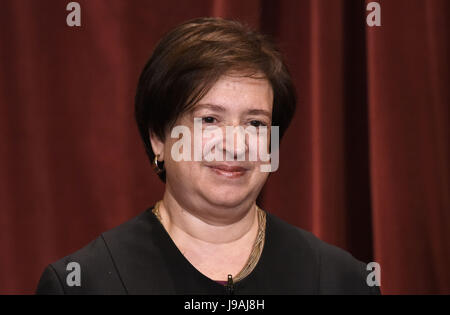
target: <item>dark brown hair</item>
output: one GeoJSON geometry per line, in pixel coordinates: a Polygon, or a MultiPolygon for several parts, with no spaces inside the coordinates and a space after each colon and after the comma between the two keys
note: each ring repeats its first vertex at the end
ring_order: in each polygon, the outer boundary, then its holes
{"type": "MultiPolygon", "coordinates": [[[[246,76],[252,76],[263,75],[270,83],[273,90],[273,102],[272,125],[280,127],[280,138],[284,134],[295,112],[296,100],[294,87],[287,69],[279,53],[271,41],[261,34],[238,22],[219,18],[199,18],[183,23],[164,36],[155,49],[150,59],[144,68],[139,79],[135,101],[135,115],[139,131],[145,146],[148,157],[152,163],[155,156],[150,143],[150,131],[164,141],[166,132],[176,121],[179,116],[184,113],[203,97],[222,75],[234,71],[246,76]]],[[[165,173],[160,173],[160,178],[165,181],[165,173]]]]}

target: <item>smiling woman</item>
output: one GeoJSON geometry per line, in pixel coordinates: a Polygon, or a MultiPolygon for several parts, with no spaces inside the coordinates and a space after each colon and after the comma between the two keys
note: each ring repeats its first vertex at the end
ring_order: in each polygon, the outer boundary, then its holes
{"type": "Polygon", "coordinates": [[[136,96],[136,120],[147,154],[157,173],[166,185],[163,199],[134,219],[102,235],[84,248],[48,266],[41,278],[37,293],[88,294],[92,293],[177,294],[318,294],[334,293],[362,294],[379,293],[378,289],[368,286],[366,267],[346,252],[321,241],[309,233],[286,223],[257,206],[256,200],[269,174],[261,170],[262,158],[251,159],[251,142],[267,149],[270,144],[263,129],[272,126],[279,127],[279,137],[283,136],[292,118],[295,108],[295,95],[290,76],[278,52],[269,40],[237,22],[214,18],[201,18],[184,23],[166,35],[157,46],[141,75],[136,96]],[[201,121],[201,136],[186,146],[177,146],[178,138],[172,138],[173,130],[180,126],[195,135],[196,121],[201,121]],[[67,265],[72,262],[78,263],[81,281],[66,281],[67,265]],[[173,156],[175,146],[181,155],[187,152],[201,152],[199,159],[180,159],[173,156]],[[212,152],[213,159],[204,157],[204,151],[212,152]],[[235,128],[233,132],[221,137],[229,127],[235,128]]]}

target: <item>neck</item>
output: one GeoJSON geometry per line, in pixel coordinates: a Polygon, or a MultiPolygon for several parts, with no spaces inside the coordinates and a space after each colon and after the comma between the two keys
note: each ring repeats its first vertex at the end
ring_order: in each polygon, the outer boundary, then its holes
{"type": "Polygon", "coordinates": [[[218,208],[212,205],[206,209],[193,209],[179,203],[167,189],[159,206],[159,210],[163,225],[171,237],[175,240],[183,240],[183,243],[187,243],[203,245],[215,245],[222,246],[233,245],[241,243],[252,243],[257,235],[258,227],[257,207],[254,201],[249,204],[244,204],[230,209],[218,208]]]}

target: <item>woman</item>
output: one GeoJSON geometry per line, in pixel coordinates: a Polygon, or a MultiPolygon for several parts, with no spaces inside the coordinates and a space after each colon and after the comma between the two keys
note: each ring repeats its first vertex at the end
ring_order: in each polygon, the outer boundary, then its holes
{"type": "MultiPolygon", "coordinates": [[[[136,96],[136,121],[148,155],[160,179],[165,182],[165,192],[161,201],[134,219],[102,235],[84,248],[48,266],[41,278],[36,293],[75,294],[226,294],[363,294],[378,293],[378,289],[366,285],[366,266],[344,251],[323,242],[307,232],[290,225],[258,207],[255,202],[269,174],[261,169],[268,161],[250,158],[255,139],[257,148],[269,150],[267,136],[278,130],[264,127],[278,126],[280,138],[287,129],[295,110],[295,94],[291,79],[279,54],[270,42],[261,35],[236,22],[214,18],[201,18],[182,24],[166,35],[158,45],[141,75],[136,96]],[[75,261],[80,275],[78,281],[70,281],[72,269],[66,267],[75,261]],[[230,127],[235,128],[229,134],[224,131],[230,127]]],[[[276,153],[276,146],[271,146],[271,155],[276,153]]]]}

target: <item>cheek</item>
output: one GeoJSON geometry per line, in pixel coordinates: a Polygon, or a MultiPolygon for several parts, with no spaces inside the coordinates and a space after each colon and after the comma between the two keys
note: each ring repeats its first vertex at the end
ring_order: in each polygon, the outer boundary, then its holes
{"type": "Polygon", "coordinates": [[[171,159],[169,161],[168,159],[166,166],[165,165],[167,176],[168,177],[176,181],[185,181],[191,177],[194,172],[194,170],[192,170],[192,163],[183,161],[178,162],[171,159]]]}
{"type": "Polygon", "coordinates": [[[261,131],[258,135],[258,153],[259,161],[267,162],[268,160],[267,154],[271,153],[270,152],[271,138],[270,129],[265,129],[267,130],[261,130],[261,131]]]}
{"type": "Polygon", "coordinates": [[[257,163],[255,166],[254,170],[252,175],[253,175],[251,180],[255,185],[259,186],[259,184],[263,185],[267,179],[269,174],[268,172],[262,172],[260,169],[260,167],[261,163],[257,163]]]}

